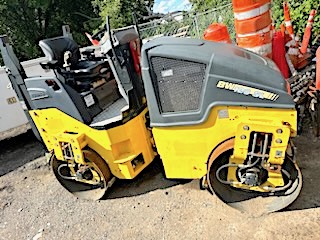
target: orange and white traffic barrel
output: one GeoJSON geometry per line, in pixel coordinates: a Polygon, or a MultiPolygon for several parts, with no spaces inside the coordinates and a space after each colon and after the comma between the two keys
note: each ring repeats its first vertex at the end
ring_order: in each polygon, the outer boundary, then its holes
{"type": "Polygon", "coordinates": [[[235,21],[235,26],[237,42],[238,46],[268,57],[272,58],[272,29],[271,6],[271,0],[242,0],[244,1],[233,0],[233,6],[235,21]]]}

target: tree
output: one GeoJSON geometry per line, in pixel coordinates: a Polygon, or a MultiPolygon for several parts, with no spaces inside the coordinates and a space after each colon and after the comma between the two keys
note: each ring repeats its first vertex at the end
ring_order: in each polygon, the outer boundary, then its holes
{"type": "MultiPolygon", "coordinates": [[[[304,30],[306,26],[310,11],[313,9],[317,9],[317,14],[314,20],[313,35],[313,39],[320,34],[320,6],[318,1],[310,0],[300,1],[296,0],[287,1],[290,7],[290,13],[292,22],[296,35],[300,36],[301,40],[303,36],[304,30]]],[[[275,22],[277,29],[284,21],[283,4],[284,0],[273,0],[272,5],[273,18],[275,22]]]]}
{"type": "Polygon", "coordinates": [[[192,10],[196,12],[200,12],[208,10],[231,3],[231,0],[189,0],[192,5],[192,10]]]}
{"type": "Polygon", "coordinates": [[[37,57],[42,54],[38,45],[39,40],[46,38],[62,35],[61,27],[65,24],[69,24],[76,40],[80,44],[85,42],[86,38],[83,34],[85,27],[90,25],[93,21],[89,19],[96,17],[96,16],[93,12],[93,8],[90,0],[9,0],[0,0],[0,18],[1,34],[8,34],[14,45],[15,51],[21,60],[25,60],[37,57]]]}
{"type": "Polygon", "coordinates": [[[148,7],[151,11],[154,1],[134,0],[93,0],[92,3],[94,7],[96,12],[98,12],[100,16],[104,19],[108,16],[110,17],[110,23],[112,28],[118,28],[126,26],[133,24],[133,13],[135,13],[139,19],[139,23],[144,22],[143,17],[152,14],[148,11],[148,7]]]}

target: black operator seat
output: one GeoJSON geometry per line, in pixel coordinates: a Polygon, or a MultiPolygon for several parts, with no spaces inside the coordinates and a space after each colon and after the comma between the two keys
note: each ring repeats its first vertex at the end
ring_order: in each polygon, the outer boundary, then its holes
{"type": "Polygon", "coordinates": [[[72,39],[68,37],[63,36],[42,40],[39,43],[39,45],[50,62],[42,65],[43,67],[57,70],[64,78],[74,78],[75,81],[93,81],[97,78],[101,78],[102,74],[106,73],[109,69],[108,64],[104,61],[99,61],[81,60],[80,50],[76,42],[72,39]],[[70,55],[68,59],[67,65],[66,66],[65,55],[69,52],[70,55]]]}

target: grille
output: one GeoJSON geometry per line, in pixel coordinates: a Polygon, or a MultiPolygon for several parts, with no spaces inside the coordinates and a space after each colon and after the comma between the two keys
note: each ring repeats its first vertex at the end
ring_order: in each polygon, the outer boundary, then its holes
{"type": "Polygon", "coordinates": [[[163,113],[173,112],[194,111],[199,109],[201,92],[204,82],[205,70],[206,66],[205,64],[182,60],[159,57],[153,57],[151,61],[154,73],[152,79],[160,111],[163,113]]]}

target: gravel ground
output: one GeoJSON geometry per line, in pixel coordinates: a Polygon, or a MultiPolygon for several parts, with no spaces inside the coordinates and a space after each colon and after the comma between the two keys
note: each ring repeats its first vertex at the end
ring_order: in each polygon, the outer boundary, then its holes
{"type": "Polygon", "coordinates": [[[308,129],[306,133],[296,139],[299,163],[304,177],[304,185],[300,196],[290,207],[280,212],[258,217],[254,217],[231,208],[224,204],[215,196],[206,191],[199,190],[199,181],[182,181],[165,179],[161,163],[158,159],[151,165],[134,181],[118,181],[113,187],[113,191],[103,200],[97,202],[87,201],[77,199],[63,189],[54,178],[47,165],[44,156],[31,161],[44,153],[41,146],[34,138],[30,132],[10,140],[0,142],[0,239],[116,239],[241,239],[320,239],[320,162],[320,140],[314,139],[308,129]]]}

